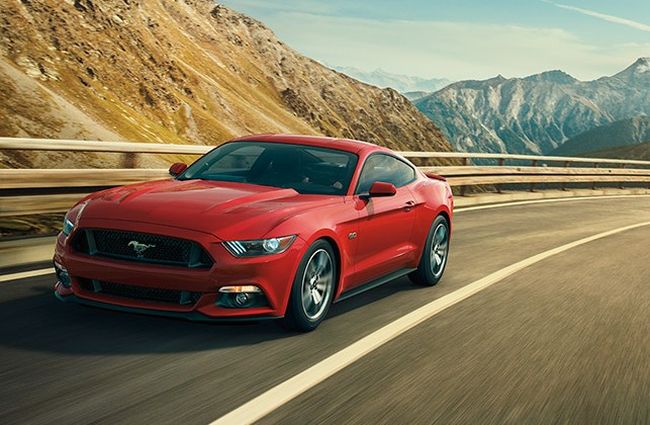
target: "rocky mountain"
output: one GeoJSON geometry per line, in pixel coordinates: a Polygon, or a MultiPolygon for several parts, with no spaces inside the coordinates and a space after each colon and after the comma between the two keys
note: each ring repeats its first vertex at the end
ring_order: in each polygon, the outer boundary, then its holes
{"type": "MultiPolygon", "coordinates": [[[[218,144],[234,136],[265,132],[307,133],[361,139],[398,149],[450,150],[442,133],[406,99],[394,90],[373,87],[336,72],[296,52],[282,42],[262,23],[208,0],[136,0],[107,2],[94,0],[3,0],[0,5],[0,135],[7,136],[145,141],[167,143],[218,144]]],[[[81,162],[49,155],[40,159],[18,153],[0,158],[2,166],[76,166],[81,162]]]]}
{"type": "Polygon", "coordinates": [[[379,69],[372,71],[365,71],[352,67],[348,67],[332,66],[333,69],[368,84],[383,88],[392,88],[402,93],[422,91],[430,93],[438,90],[452,83],[452,81],[444,78],[433,78],[429,79],[413,76],[392,73],[379,69]]]}
{"type": "Polygon", "coordinates": [[[622,72],[592,81],[580,81],[561,71],[551,71],[523,78],[505,78],[501,76],[482,81],[464,81],[455,83],[415,102],[416,106],[442,129],[456,149],[471,151],[545,154],[551,152],[567,140],[593,128],[641,115],[650,115],[650,58],[641,58],[622,72]]]}
{"type": "Polygon", "coordinates": [[[650,116],[640,116],[628,119],[616,121],[610,124],[594,128],[568,140],[551,153],[554,155],[569,156],[574,155],[587,155],[591,152],[608,150],[621,147],[628,146],[650,141],[650,116]]]}

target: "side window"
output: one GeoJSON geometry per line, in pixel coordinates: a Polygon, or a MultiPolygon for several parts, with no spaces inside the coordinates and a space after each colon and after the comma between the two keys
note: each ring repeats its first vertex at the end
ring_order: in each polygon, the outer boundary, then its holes
{"type": "Polygon", "coordinates": [[[391,183],[399,188],[411,182],[415,179],[415,172],[411,166],[389,155],[376,154],[369,157],[364,164],[357,187],[356,194],[367,193],[374,182],[379,181],[391,183]]]}

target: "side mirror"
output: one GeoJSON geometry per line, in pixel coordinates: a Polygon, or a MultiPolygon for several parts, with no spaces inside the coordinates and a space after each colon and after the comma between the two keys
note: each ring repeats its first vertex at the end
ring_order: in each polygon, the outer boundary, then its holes
{"type": "Polygon", "coordinates": [[[370,188],[368,195],[369,198],[376,197],[385,197],[394,196],[396,193],[396,187],[391,183],[376,181],[378,182],[374,182],[370,188]]]}
{"type": "Polygon", "coordinates": [[[169,170],[169,174],[174,177],[178,176],[179,175],[187,169],[187,164],[183,163],[175,163],[170,166],[169,170]]]}

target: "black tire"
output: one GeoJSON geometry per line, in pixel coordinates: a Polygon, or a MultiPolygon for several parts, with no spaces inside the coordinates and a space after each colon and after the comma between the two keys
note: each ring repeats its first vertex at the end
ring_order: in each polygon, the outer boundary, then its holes
{"type": "Polygon", "coordinates": [[[330,244],[324,240],[319,240],[310,246],[300,263],[293,281],[290,297],[285,316],[282,323],[288,329],[304,332],[312,331],[320,324],[327,314],[333,300],[338,277],[338,266],[335,254],[330,244]],[[319,292],[319,282],[324,288],[321,303],[316,302],[318,297],[314,297],[314,292],[319,292]],[[329,262],[329,269],[326,265],[321,272],[317,273],[320,261],[329,262]]]}
{"type": "Polygon", "coordinates": [[[437,284],[443,276],[448,260],[450,240],[449,235],[449,224],[447,219],[441,215],[436,217],[432,224],[428,234],[423,252],[417,269],[408,275],[413,283],[424,286],[433,286],[437,284]],[[445,236],[439,240],[443,231],[445,236]],[[437,262],[440,257],[441,262],[437,262]],[[432,252],[435,247],[436,251],[432,252]]]}

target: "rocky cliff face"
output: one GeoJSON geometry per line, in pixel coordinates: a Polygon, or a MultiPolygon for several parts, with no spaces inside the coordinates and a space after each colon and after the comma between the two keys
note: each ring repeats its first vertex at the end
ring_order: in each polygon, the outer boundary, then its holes
{"type": "MultiPolygon", "coordinates": [[[[329,69],[297,53],[283,43],[263,24],[208,0],[128,0],[117,2],[90,0],[5,0],[0,5],[0,95],[0,136],[12,136],[145,141],[168,143],[218,144],[234,136],[252,133],[275,132],[318,134],[361,139],[398,149],[450,150],[441,131],[395,90],[372,87],[329,69]]],[[[5,166],[25,166],[26,158],[5,158],[5,166]]]]}
{"type": "Polygon", "coordinates": [[[593,128],[619,120],[641,115],[650,115],[650,58],[641,58],[625,70],[611,77],[604,77],[594,81],[582,82],[561,71],[552,71],[524,78],[506,79],[500,76],[484,81],[464,81],[453,84],[431,95],[416,101],[416,106],[441,128],[456,149],[474,151],[546,154],[551,152],[568,139],[593,128]]]}

